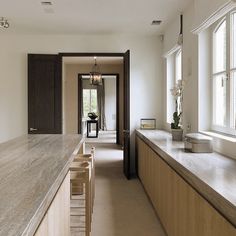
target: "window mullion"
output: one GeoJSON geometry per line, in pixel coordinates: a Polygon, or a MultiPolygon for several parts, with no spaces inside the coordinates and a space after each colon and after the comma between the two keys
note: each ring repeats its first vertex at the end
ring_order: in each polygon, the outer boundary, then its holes
{"type": "Polygon", "coordinates": [[[230,50],[231,40],[231,34],[230,25],[231,27],[230,20],[230,15],[229,13],[226,17],[226,125],[229,129],[231,126],[232,122],[231,115],[232,111],[231,104],[231,94],[232,96],[231,89],[231,85],[230,74],[231,56],[230,50]]]}
{"type": "Polygon", "coordinates": [[[215,79],[213,78],[221,75],[223,76],[224,74],[226,78],[227,72],[225,69],[224,71],[222,71],[217,73],[213,73],[212,75],[212,79],[215,79]]]}
{"type": "Polygon", "coordinates": [[[230,61],[230,100],[231,101],[230,108],[230,127],[233,129],[235,129],[235,103],[235,98],[234,100],[235,94],[235,90],[234,92],[235,84],[234,85],[235,81],[234,75],[236,71],[235,64],[234,59],[235,61],[235,54],[234,56],[235,51],[234,49],[235,45],[234,44],[235,40],[234,39],[235,35],[234,28],[235,27],[234,24],[235,21],[233,20],[234,18],[233,14],[230,14],[230,61]]]}

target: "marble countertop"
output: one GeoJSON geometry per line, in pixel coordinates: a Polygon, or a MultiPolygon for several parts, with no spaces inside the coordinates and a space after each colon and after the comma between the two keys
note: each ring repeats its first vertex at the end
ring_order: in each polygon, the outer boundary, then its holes
{"type": "Polygon", "coordinates": [[[196,190],[206,199],[212,204],[215,209],[216,209],[236,227],[236,160],[224,156],[217,153],[190,153],[184,151],[184,143],[172,141],[171,134],[165,131],[157,130],[136,130],[136,134],[144,141],[158,154],[180,175],[196,190]]]}
{"type": "Polygon", "coordinates": [[[33,235],[55,195],[62,182],[69,170],[69,166],[73,159],[73,155],[77,153],[83,141],[82,135],[52,135],[25,135],[7,142],[0,144],[0,236],[10,236],[33,235]]]}

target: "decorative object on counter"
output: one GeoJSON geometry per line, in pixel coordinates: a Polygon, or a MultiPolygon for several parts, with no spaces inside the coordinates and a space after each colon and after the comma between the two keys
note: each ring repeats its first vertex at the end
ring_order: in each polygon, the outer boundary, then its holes
{"type": "Polygon", "coordinates": [[[173,115],[173,121],[175,121],[171,123],[172,137],[173,140],[176,141],[182,141],[183,135],[183,130],[180,125],[180,121],[181,115],[183,113],[178,114],[178,112],[174,112],[173,115]]]}
{"type": "Polygon", "coordinates": [[[185,150],[188,151],[195,153],[211,153],[213,152],[212,141],[213,140],[211,137],[204,135],[203,135],[199,133],[190,133],[185,135],[184,146],[185,146],[185,150]]]}
{"type": "Polygon", "coordinates": [[[94,112],[90,112],[89,111],[88,116],[91,120],[94,120],[98,118],[98,115],[94,112]]]}
{"type": "Polygon", "coordinates": [[[181,124],[181,118],[183,113],[182,110],[183,97],[184,85],[184,80],[178,80],[177,84],[171,89],[171,93],[174,98],[175,102],[175,111],[173,114],[173,121],[171,124],[172,135],[172,139],[175,141],[182,141],[183,135],[183,130],[181,124]]]}
{"type": "Polygon", "coordinates": [[[175,111],[179,112],[177,113],[182,113],[183,94],[184,90],[185,82],[184,80],[178,80],[174,87],[170,90],[173,97],[175,101],[175,111]]]}
{"type": "Polygon", "coordinates": [[[142,129],[155,130],[156,128],[156,119],[150,118],[144,118],[140,120],[140,128],[142,129]]]}
{"type": "Polygon", "coordinates": [[[3,17],[1,17],[0,20],[0,28],[6,28],[4,29],[9,28],[10,25],[7,19],[3,17]]]}

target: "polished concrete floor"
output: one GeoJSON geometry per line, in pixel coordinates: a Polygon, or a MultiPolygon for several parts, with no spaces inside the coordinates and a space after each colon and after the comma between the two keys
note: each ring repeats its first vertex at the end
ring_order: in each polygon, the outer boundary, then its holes
{"type": "Polygon", "coordinates": [[[94,144],[87,144],[88,151],[91,146],[96,146],[96,191],[94,211],[92,225],[92,236],[166,236],[157,217],[145,193],[141,184],[138,179],[127,181],[122,172],[122,159],[123,153],[119,146],[112,144],[100,144],[96,143],[94,144]]]}

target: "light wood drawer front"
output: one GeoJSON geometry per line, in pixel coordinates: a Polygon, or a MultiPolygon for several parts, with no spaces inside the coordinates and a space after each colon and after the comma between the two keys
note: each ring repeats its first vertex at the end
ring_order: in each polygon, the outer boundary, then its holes
{"type": "Polygon", "coordinates": [[[70,174],[68,173],[51,204],[47,212],[37,230],[35,234],[35,236],[68,236],[70,235],[70,174]]]}
{"type": "Polygon", "coordinates": [[[159,156],[144,142],[139,138],[137,138],[138,152],[138,166],[139,176],[150,199],[161,221],[167,232],[168,236],[236,236],[236,228],[231,224],[217,211],[194,189],[181,177],[159,156]]]}

